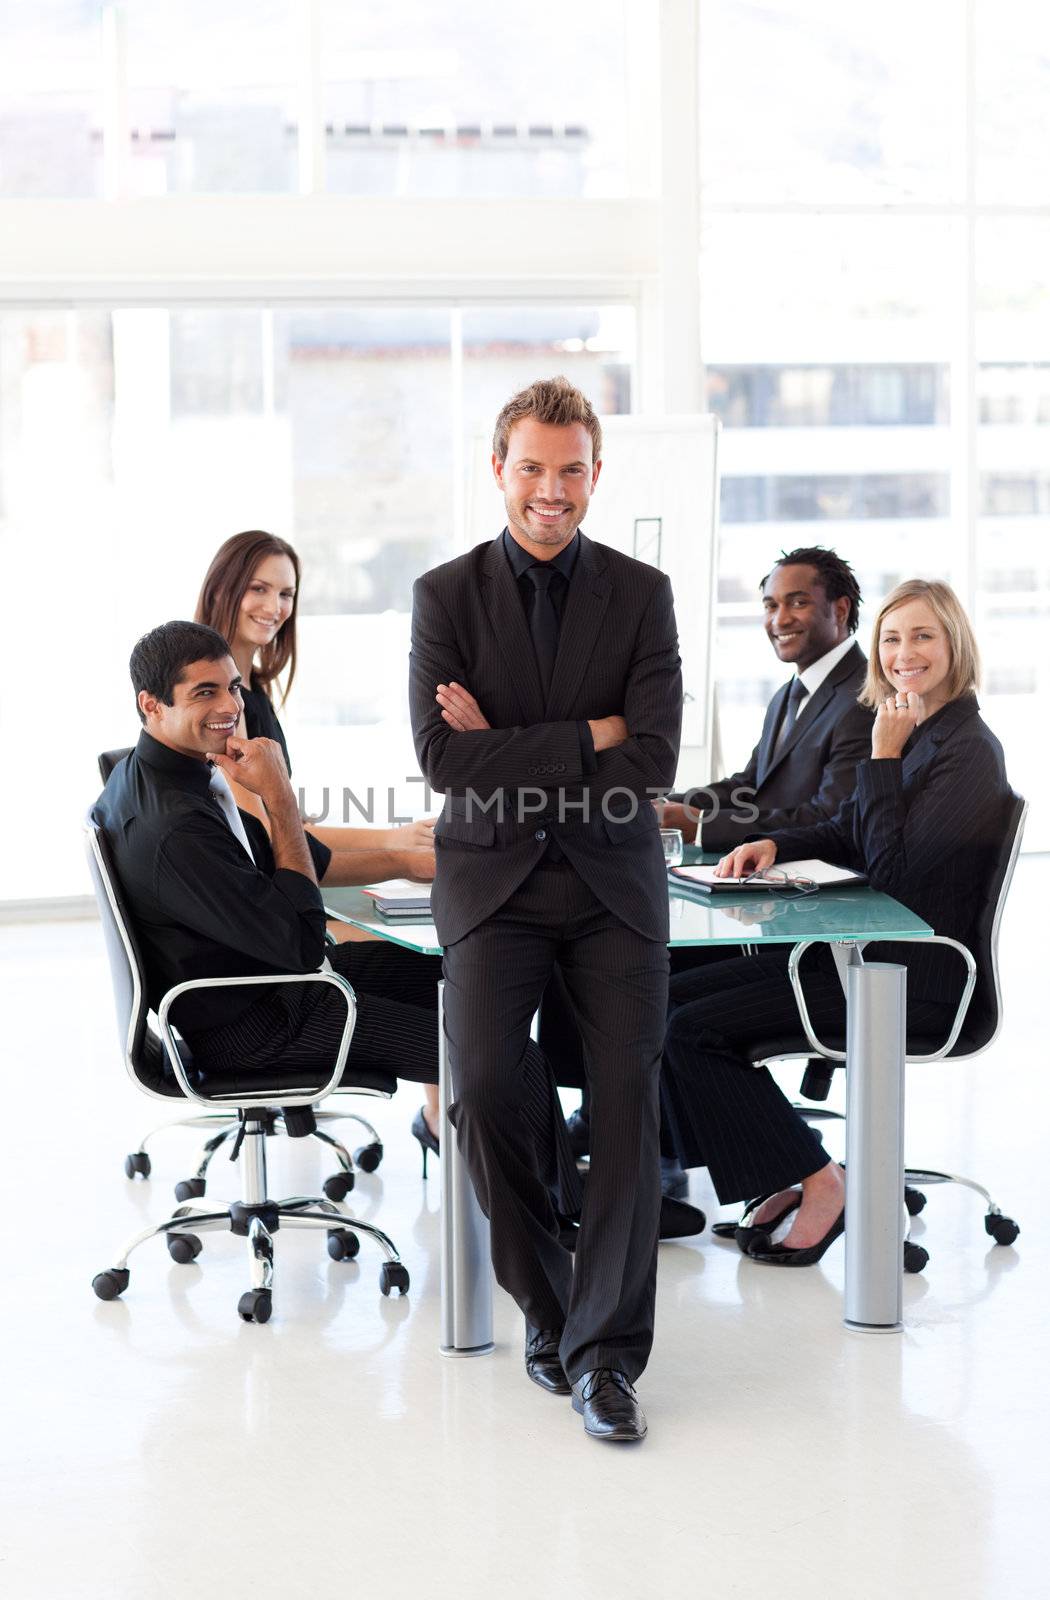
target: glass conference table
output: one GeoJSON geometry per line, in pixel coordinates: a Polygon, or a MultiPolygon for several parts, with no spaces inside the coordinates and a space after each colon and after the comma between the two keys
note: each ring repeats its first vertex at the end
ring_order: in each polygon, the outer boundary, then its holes
{"type": "MultiPolygon", "coordinates": [[[[815,940],[831,945],[846,996],[846,1262],[844,1319],[848,1328],[888,1333],[901,1329],[904,1222],[903,1095],[905,1036],[905,968],[861,959],[861,948],[871,940],[927,938],[934,930],[893,899],[866,886],[830,889],[795,899],[754,891],[708,897],[678,887],[669,879],[670,947],[737,946],[746,949],[815,940]]],[[[442,1225],[441,1235],[442,1353],[450,1355],[481,1355],[492,1349],[492,1283],[487,1222],[478,1205],[453,1135],[441,1137],[442,1225]]],[[[331,916],[422,954],[442,954],[432,922],[383,918],[361,888],[323,889],[331,916]]],[[[443,1128],[452,1094],[446,1058],[439,983],[439,1093],[443,1128]]],[[[687,860],[716,860],[688,850],[687,860]]]]}

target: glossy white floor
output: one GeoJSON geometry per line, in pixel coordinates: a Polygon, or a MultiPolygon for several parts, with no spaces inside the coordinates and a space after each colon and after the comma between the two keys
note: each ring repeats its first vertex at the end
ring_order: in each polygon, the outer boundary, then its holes
{"type": "MultiPolygon", "coordinates": [[[[370,1247],[352,1265],[329,1263],[320,1237],[279,1235],[274,1319],[265,1327],[242,1325],[234,1307],[247,1278],[241,1241],[211,1235],[199,1265],[175,1267],[159,1243],[139,1251],[124,1301],[98,1303],[89,1282],[131,1232],[170,1209],[172,1182],[187,1173],[196,1138],[178,1131],[154,1143],[152,1182],[126,1182],[121,1159],[151,1122],[154,1106],[126,1084],[115,1056],[109,985],[95,924],[2,927],[7,1096],[2,1131],[5,1310],[0,1326],[3,1380],[0,1584],[10,1600],[339,1594],[471,1596],[799,1595],[1003,1597],[1046,1594],[1048,1248],[1042,1134],[1047,1122],[1044,930],[1050,859],[1022,863],[1006,928],[1007,1028],[994,1052],[972,1067],[913,1068],[909,1085],[909,1154],[983,1176],[1025,1229],[1014,1250],[990,1245],[975,1197],[937,1188],[916,1233],[932,1252],[925,1276],[905,1280],[906,1332],[897,1338],[847,1334],[841,1324],[842,1244],[817,1268],[794,1274],[757,1266],[709,1237],[661,1248],[656,1352],[641,1386],[651,1437],[636,1450],[589,1442],[567,1402],[543,1395],[522,1374],[520,1316],[498,1293],[496,1355],[452,1362],[438,1356],[437,1180],[421,1183],[408,1092],[376,1111],[388,1156],[350,1199],[396,1238],[413,1276],[407,1300],[383,1300],[370,1247]]],[[[274,1191],[310,1189],[328,1165],[299,1144],[270,1156],[274,1191]]],[[[229,1168],[217,1161],[210,1193],[230,1196],[229,1168]]],[[[715,1210],[701,1174],[694,1176],[694,1200],[715,1210]]]]}

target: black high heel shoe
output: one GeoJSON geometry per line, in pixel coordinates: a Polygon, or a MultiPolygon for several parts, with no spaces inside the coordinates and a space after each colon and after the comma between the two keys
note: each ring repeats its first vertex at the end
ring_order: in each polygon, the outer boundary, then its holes
{"type": "Polygon", "coordinates": [[[432,1133],[424,1115],[424,1108],[420,1107],[412,1122],[410,1131],[419,1143],[422,1151],[422,1177],[426,1180],[428,1153],[440,1156],[440,1142],[437,1136],[432,1133]]]}
{"type": "Polygon", "coordinates": [[[774,1216],[760,1225],[746,1223],[744,1219],[758,1211],[773,1195],[766,1195],[753,1200],[746,1205],[739,1222],[727,1221],[713,1224],[711,1230],[717,1237],[734,1239],[743,1253],[747,1254],[751,1239],[757,1234],[771,1235],[779,1225],[801,1205],[801,1193],[796,1192],[791,1200],[774,1216]]]}
{"type": "Polygon", "coordinates": [[[804,1267],[819,1261],[830,1246],[844,1231],[844,1208],[823,1237],[812,1246],[799,1248],[789,1247],[782,1244],[771,1244],[766,1233],[764,1249],[760,1241],[763,1236],[760,1230],[756,1230],[756,1238],[752,1240],[747,1252],[749,1259],[766,1264],[791,1267],[804,1267]]]}

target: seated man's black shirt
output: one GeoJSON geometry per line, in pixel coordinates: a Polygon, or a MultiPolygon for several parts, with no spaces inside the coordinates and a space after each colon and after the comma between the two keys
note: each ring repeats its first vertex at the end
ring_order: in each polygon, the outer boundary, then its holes
{"type": "MultiPolygon", "coordinates": [[[[179,754],[142,731],[135,750],[114,769],[92,814],[106,834],[144,959],[148,1004],[155,1009],[166,990],[189,979],[314,971],[325,956],[325,915],[319,888],[299,872],[276,868],[268,834],[256,817],[239,812],[255,859],[250,860],[210,792],[210,764],[179,754]]],[[[172,1009],[172,1018],[183,1033],[228,1024],[272,992],[264,985],[238,989],[204,990],[183,997],[172,1009]]],[[[321,842],[306,835],[318,879],[322,877],[332,854],[321,842]]]]}

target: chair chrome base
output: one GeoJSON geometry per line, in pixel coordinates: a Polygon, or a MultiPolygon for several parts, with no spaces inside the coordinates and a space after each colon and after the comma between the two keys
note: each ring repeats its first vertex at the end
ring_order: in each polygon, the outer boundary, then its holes
{"type": "Polygon", "coordinates": [[[996,1245],[1007,1246],[1013,1244],[1021,1231],[1015,1220],[1005,1215],[988,1190],[970,1178],[933,1169],[908,1167],[905,1175],[909,1186],[905,1192],[905,1201],[910,1216],[918,1215],[925,1207],[926,1197],[918,1186],[926,1187],[941,1184],[956,1184],[977,1194],[985,1201],[984,1229],[996,1245]]]}
{"type": "MultiPolygon", "coordinates": [[[[1004,1214],[987,1189],[970,1178],[933,1169],[914,1167],[905,1167],[904,1203],[909,1217],[917,1216],[925,1209],[926,1199],[923,1189],[936,1184],[956,1184],[978,1194],[985,1202],[984,1229],[996,1245],[1009,1246],[1015,1241],[1021,1229],[1014,1219],[1004,1214]]],[[[807,1123],[826,1121],[845,1121],[842,1113],[795,1102],[793,1107],[807,1123]]],[[[905,1271],[920,1272],[930,1259],[926,1249],[905,1238],[905,1271]]]]}
{"type": "MultiPolygon", "coordinates": [[[[175,1184],[175,1197],[181,1201],[201,1198],[206,1192],[207,1174],[212,1158],[225,1142],[236,1134],[240,1123],[233,1110],[184,1117],[154,1126],[143,1137],[137,1150],[128,1154],[124,1163],[125,1175],[130,1179],[140,1176],[149,1179],[153,1165],[146,1148],[151,1139],[173,1127],[213,1127],[218,1129],[200,1148],[195,1169],[190,1177],[175,1184]]],[[[346,1119],[359,1124],[367,1140],[351,1154],[342,1144],[318,1128],[310,1136],[324,1142],[335,1151],[341,1169],[323,1182],[324,1193],[329,1199],[340,1200],[353,1189],[357,1171],[374,1172],[382,1162],[383,1146],[376,1129],[367,1119],[351,1111],[313,1109],[317,1124],[346,1119]]],[[[275,1108],[277,1119],[283,1125],[283,1114],[275,1108]]]]}
{"type": "MultiPolygon", "coordinates": [[[[280,1227],[326,1229],[329,1255],[336,1260],[351,1260],[359,1253],[361,1232],[373,1239],[385,1254],[380,1273],[380,1289],[385,1296],[396,1288],[403,1296],[410,1287],[409,1275],[392,1240],[373,1224],[359,1219],[330,1197],[294,1196],[281,1200],[268,1199],[265,1142],[284,1123],[280,1111],[255,1108],[244,1113],[207,1142],[205,1163],[235,1130],[239,1146],[235,1155],[242,1174],[242,1199],[224,1210],[189,1204],[180,1204],[166,1221],[142,1230],[126,1244],[113,1266],[96,1276],[92,1286],[99,1299],[112,1300],[124,1292],[130,1280],[128,1257],[141,1244],[162,1234],[173,1260],[184,1265],[193,1261],[203,1248],[199,1233],[227,1230],[247,1237],[251,1286],[239,1299],[238,1312],[243,1320],[262,1323],[271,1316],[274,1261],[273,1235],[280,1227]]],[[[320,1135],[347,1162],[337,1181],[352,1175],[353,1166],[343,1147],[326,1135],[320,1135]]],[[[206,1119],[186,1119],[192,1124],[206,1119]]]]}

